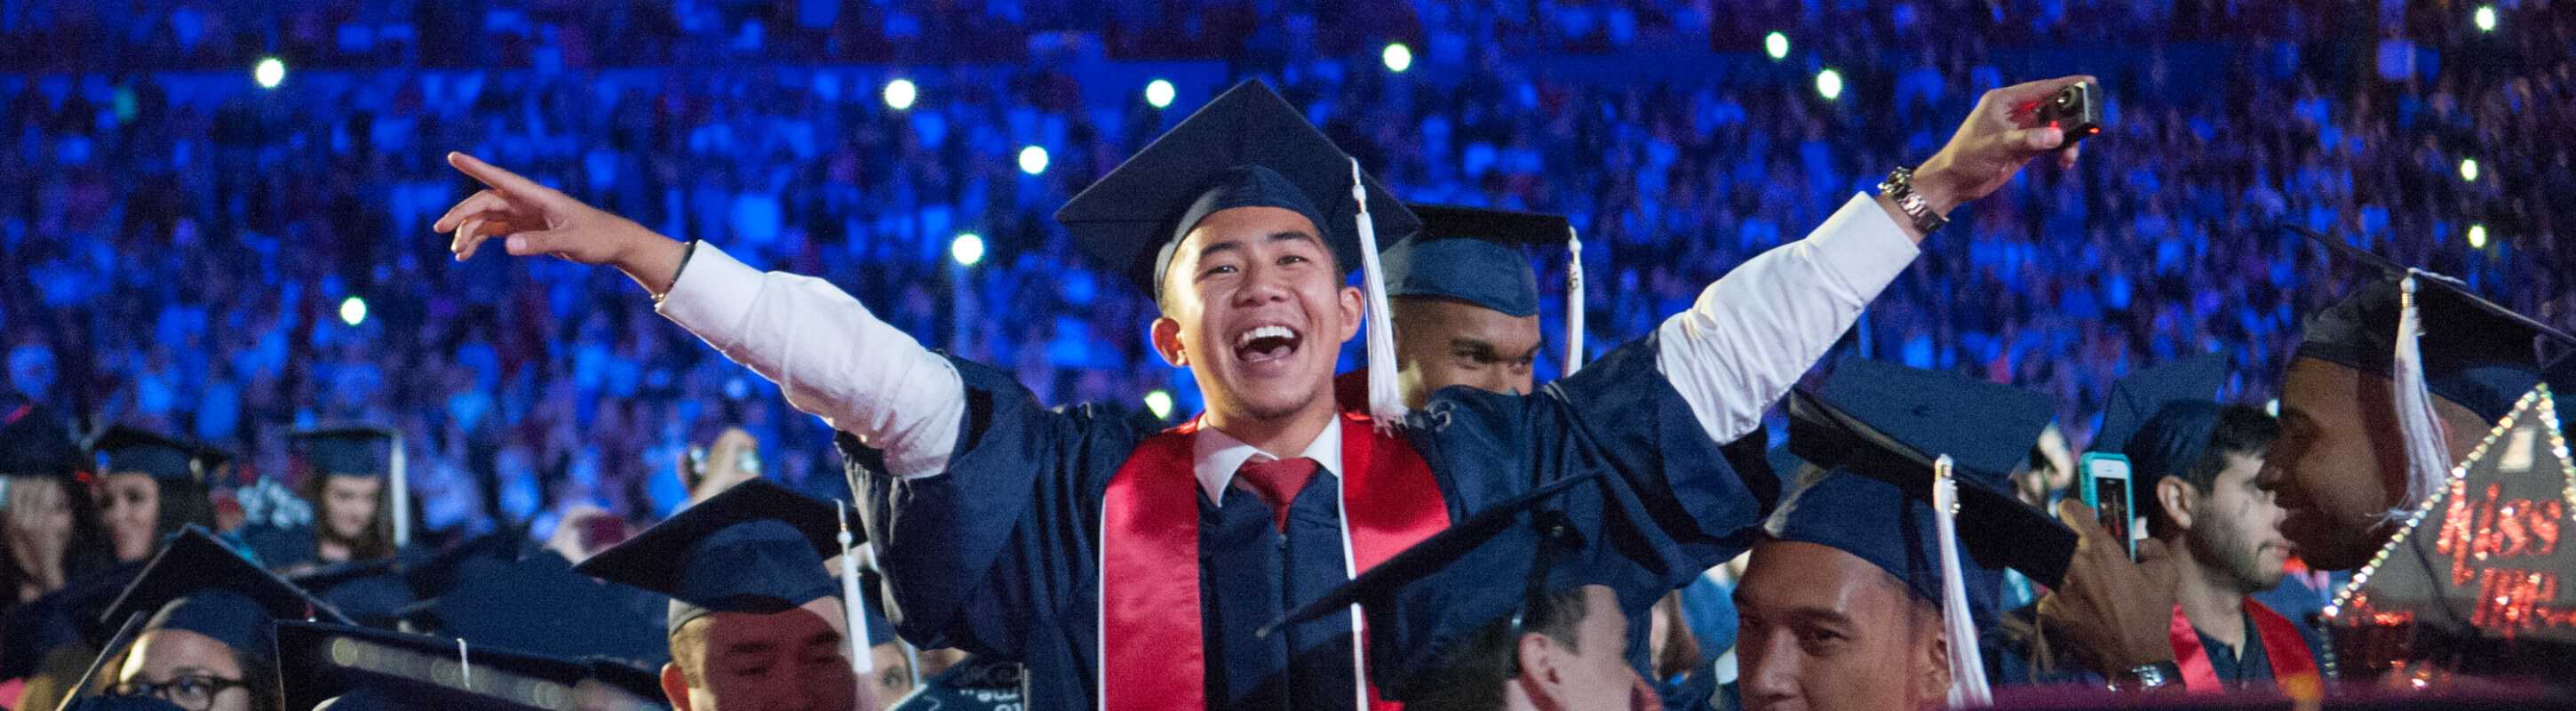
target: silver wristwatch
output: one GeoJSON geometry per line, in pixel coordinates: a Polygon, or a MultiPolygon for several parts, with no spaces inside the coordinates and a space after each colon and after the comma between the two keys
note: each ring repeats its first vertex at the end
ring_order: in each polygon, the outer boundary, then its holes
{"type": "Polygon", "coordinates": [[[2180,683],[2180,670],[2176,662],[2162,661],[2134,667],[2118,674],[2113,675],[2108,684],[2110,690],[2120,692],[2141,691],[2180,683]]]}
{"type": "Polygon", "coordinates": [[[1948,220],[1934,211],[1926,199],[1912,187],[1914,168],[1901,166],[1892,171],[1878,187],[1881,192],[1889,197],[1913,222],[1919,232],[1928,235],[1946,225],[1948,220]]]}

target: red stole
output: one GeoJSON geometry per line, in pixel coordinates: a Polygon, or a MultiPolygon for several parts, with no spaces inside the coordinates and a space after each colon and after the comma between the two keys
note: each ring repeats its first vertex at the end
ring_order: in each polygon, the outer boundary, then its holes
{"type": "MultiPolygon", "coordinates": [[[[2287,619],[2250,597],[2245,597],[2243,608],[2253,623],[2254,642],[2262,646],[2277,685],[2284,694],[2295,700],[2320,700],[2322,693],[2322,680],[2312,656],[2303,638],[2287,619]]],[[[2190,693],[2222,693],[2227,690],[2218,678],[2198,633],[2177,604],[2169,622],[2169,636],[2186,690],[2190,693]]]]}
{"type": "MultiPolygon", "coordinates": [[[[1099,542],[1099,609],[1100,709],[1203,709],[1207,707],[1198,554],[1199,516],[1192,439],[1199,429],[1195,420],[1143,440],[1113,477],[1105,492],[1099,542]]],[[[1355,576],[1442,529],[1450,523],[1436,480],[1422,458],[1400,439],[1377,431],[1366,414],[1344,411],[1338,424],[1342,428],[1341,509],[1349,564],[1355,576]]],[[[1379,699],[1373,686],[1367,690],[1370,710],[1393,711],[1401,706],[1379,699]]],[[[1365,644],[1355,621],[1355,645],[1365,644]]],[[[1364,667],[1356,678],[1367,680],[1364,667]]]]}

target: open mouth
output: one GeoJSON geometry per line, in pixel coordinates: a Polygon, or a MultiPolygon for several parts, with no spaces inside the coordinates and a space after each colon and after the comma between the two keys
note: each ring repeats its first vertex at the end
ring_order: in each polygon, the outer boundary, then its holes
{"type": "Polygon", "coordinates": [[[1240,361],[1256,364],[1283,360],[1295,354],[1302,343],[1302,335],[1292,328],[1282,325],[1262,325],[1242,332],[1234,340],[1235,353],[1240,361]]]}

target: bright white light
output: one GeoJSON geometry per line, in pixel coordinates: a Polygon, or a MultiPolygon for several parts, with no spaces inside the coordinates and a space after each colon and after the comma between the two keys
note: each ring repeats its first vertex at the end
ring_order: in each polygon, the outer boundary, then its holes
{"type": "Polygon", "coordinates": [[[1786,57],[1790,49],[1790,43],[1788,37],[1782,32],[1775,31],[1769,33],[1765,39],[1765,51],[1772,60],[1780,60],[1786,57]]]}
{"type": "Polygon", "coordinates": [[[2464,181],[2473,182],[2478,180],[2480,172],[2480,167],[2476,159],[2462,159],[2459,168],[2459,172],[2464,181]]]}
{"type": "Polygon", "coordinates": [[[1174,405],[1173,397],[1167,391],[1158,389],[1147,393],[1144,397],[1144,403],[1156,419],[1167,419],[1174,405]]]}
{"type": "Polygon", "coordinates": [[[1828,68],[1820,71],[1816,76],[1815,83],[1816,89],[1823,98],[1828,101],[1837,100],[1844,87],[1843,79],[1837,70],[1828,68]]]}
{"type": "Polygon", "coordinates": [[[2486,227],[2482,224],[2473,224],[2468,228],[2467,237],[2469,245],[2474,249],[2484,249],[2488,242],[2488,233],[2486,227]]]}
{"type": "Polygon", "coordinates": [[[265,57],[258,61],[254,68],[254,79],[262,89],[274,89],[282,83],[286,72],[286,65],[277,57],[265,57]]]}
{"type": "Polygon", "coordinates": [[[1382,57],[1385,67],[1393,72],[1400,73],[1407,71],[1412,63],[1414,57],[1408,46],[1402,43],[1388,43],[1382,53],[1382,57]]]}
{"type": "Polygon", "coordinates": [[[1027,175],[1035,176],[1043,174],[1049,164],[1049,157],[1047,151],[1041,146],[1032,145],[1023,148],[1018,154],[1017,161],[1019,169],[1027,175]]]}
{"type": "Polygon", "coordinates": [[[2265,409],[2266,413],[2271,416],[2277,418],[2279,414],[2280,401],[2277,399],[2272,399],[2267,402],[2265,409]]]}
{"type": "Polygon", "coordinates": [[[339,316],[346,325],[353,327],[357,326],[364,322],[368,314],[368,308],[365,302],[360,297],[353,295],[344,299],[338,310],[339,316]]]}
{"type": "Polygon", "coordinates": [[[885,86],[882,95],[887,106],[898,111],[908,110],[914,103],[917,97],[917,88],[913,82],[899,78],[891,81],[885,86]]]}
{"type": "Polygon", "coordinates": [[[982,238],[974,233],[959,234],[952,242],[951,251],[952,258],[960,265],[970,267],[978,264],[985,255],[986,247],[982,238]]]}
{"type": "Polygon", "coordinates": [[[2493,32],[2497,24],[2497,13],[2493,5],[2481,5],[2473,11],[2473,21],[2478,30],[2484,32],[2493,32]]]}
{"type": "Polygon", "coordinates": [[[1162,79],[1155,79],[1148,84],[1145,89],[1145,98],[1152,107],[1158,109],[1166,108],[1175,99],[1175,88],[1169,81],[1162,79]]]}

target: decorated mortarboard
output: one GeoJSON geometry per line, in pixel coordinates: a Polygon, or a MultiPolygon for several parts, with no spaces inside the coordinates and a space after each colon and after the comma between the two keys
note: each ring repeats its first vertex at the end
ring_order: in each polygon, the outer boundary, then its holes
{"type": "Polygon", "coordinates": [[[818,599],[839,597],[842,587],[824,567],[825,556],[838,555],[836,506],[794,493],[768,480],[749,480],[686,509],[574,567],[581,574],[669,596],[666,631],[676,631],[689,620],[714,612],[778,613],[818,599]]]}
{"type": "Polygon", "coordinates": [[[86,459],[65,420],[53,409],[14,393],[0,397],[0,477],[45,477],[69,480],[79,476],[89,468],[86,459]]]}
{"type": "Polygon", "coordinates": [[[1267,85],[1255,80],[1239,84],[1207,104],[1066,203],[1055,216],[1104,268],[1116,272],[1159,299],[1163,277],[1181,240],[1209,215],[1230,208],[1267,207],[1286,209],[1307,217],[1342,269],[1361,268],[1371,329],[1368,342],[1372,411],[1385,418],[1402,412],[1394,371],[1392,338],[1385,325],[1386,306],[1377,252],[1382,243],[1413,234],[1421,225],[1404,204],[1267,85]]]}
{"type": "Polygon", "coordinates": [[[1590,585],[1604,585],[1617,594],[1622,611],[1639,612],[1701,571],[1669,564],[1634,529],[1651,525],[1632,495],[1614,479],[1596,473],[1564,478],[1478,513],[1405,550],[1265,628],[1265,633],[1287,624],[1319,618],[1358,603],[1366,618],[1368,673],[1389,700],[1408,701],[1430,690],[1417,683],[1430,671],[1455,662],[1493,624],[1510,624],[1513,631],[1545,628],[1546,596],[1590,585]]]}
{"type": "Polygon", "coordinates": [[[417,596],[397,570],[397,558],[379,558],[369,560],[335,563],[288,576],[288,580],[331,605],[357,624],[391,629],[398,626],[402,612],[419,601],[417,596]]]}
{"type": "Polygon", "coordinates": [[[1851,357],[1840,362],[1817,391],[1795,390],[1790,395],[1790,453],[1821,469],[1857,473],[1888,482],[1914,501],[1932,501],[1939,459],[1950,458],[1959,486],[1960,539],[1982,567],[2015,569],[2046,586],[2059,585],[2076,544],[2074,533],[2013,496],[2010,478],[2028,459],[2029,452],[2053,419],[2051,402],[2038,393],[1950,372],[1928,371],[1851,357]]]}
{"type": "Polygon", "coordinates": [[[138,615],[150,616],[145,629],[185,629],[223,642],[245,656],[264,657],[272,646],[268,632],[273,621],[314,619],[344,623],[349,621],[332,605],[272,573],[262,569],[201,528],[191,526],[184,529],[140,571],[99,620],[111,629],[138,615]]]}
{"type": "Polygon", "coordinates": [[[202,445],[136,427],[117,425],[109,428],[92,440],[89,447],[102,473],[142,473],[157,479],[202,482],[209,473],[209,461],[201,452],[205,449],[202,445]]]}
{"type": "Polygon", "coordinates": [[[382,709],[418,709],[426,711],[549,709],[575,708],[575,686],[593,673],[590,663],[476,644],[468,640],[332,624],[281,622],[276,631],[282,697],[285,709],[311,709],[336,699],[330,708],[363,711],[382,709]]]}
{"type": "Polygon", "coordinates": [[[1569,252],[1568,268],[1566,372],[1571,373],[1581,365],[1584,312],[1580,243],[1568,217],[1536,212],[1408,203],[1423,225],[1420,231],[1385,248],[1383,255],[1389,297],[1446,298],[1520,318],[1539,313],[1539,288],[1522,247],[1564,245],[1569,252]]]}
{"type": "Polygon", "coordinates": [[[669,601],[659,594],[594,579],[574,571],[571,564],[548,550],[515,561],[481,558],[472,574],[464,575],[439,596],[416,605],[405,618],[429,626],[440,634],[527,652],[570,657],[602,656],[658,664],[669,659],[664,617],[669,601]]]}
{"type": "Polygon", "coordinates": [[[2559,583],[2576,574],[2576,546],[2566,545],[2557,532],[2576,530],[2576,460],[2571,460],[2555,389],[2543,384],[2526,393],[2459,465],[2448,471],[2434,494],[2409,511],[2397,534],[2353,578],[2321,615],[2340,671],[2347,679],[2400,672],[2421,685],[2443,685],[2455,676],[2544,679],[2561,687],[2576,674],[2576,587],[2559,583]]]}
{"type": "Polygon", "coordinates": [[[2227,377],[2227,357],[2221,353],[2204,353],[2137,370],[2114,383],[2105,403],[2101,424],[2088,451],[2103,452],[2120,452],[2140,427],[2170,403],[2191,400],[2215,401],[2227,377]]]}

